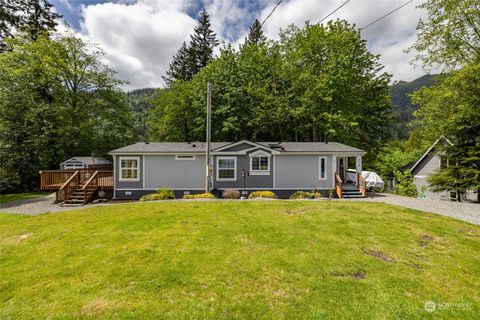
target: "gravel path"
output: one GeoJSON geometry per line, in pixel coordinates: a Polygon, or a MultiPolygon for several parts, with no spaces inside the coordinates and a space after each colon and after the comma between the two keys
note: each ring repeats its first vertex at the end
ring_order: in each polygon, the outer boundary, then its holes
{"type": "Polygon", "coordinates": [[[93,207],[97,206],[101,206],[110,205],[110,203],[104,203],[88,204],[84,206],[76,207],[63,207],[59,205],[54,203],[55,199],[55,193],[44,197],[35,198],[26,200],[19,200],[6,203],[0,205],[0,213],[24,214],[27,215],[37,215],[46,213],[51,212],[56,212],[74,210],[93,207]]]}
{"type": "Polygon", "coordinates": [[[389,204],[401,206],[409,208],[443,215],[475,224],[480,225],[480,204],[464,202],[457,202],[441,200],[412,198],[390,194],[374,193],[376,194],[369,194],[368,198],[362,199],[358,201],[364,201],[381,202],[389,204]]]}
{"type": "MultiPolygon", "coordinates": [[[[461,202],[455,202],[439,200],[410,198],[396,195],[376,193],[374,194],[369,194],[368,198],[351,200],[339,200],[342,201],[362,201],[379,202],[406,207],[423,211],[430,212],[454,218],[475,224],[480,225],[480,204],[461,202]]],[[[15,201],[0,205],[0,212],[19,214],[36,215],[51,212],[74,210],[99,206],[112,205],[122,203],[117,202],[90,204],[79,207],[62,207],[54,203],[55,193],[46,197],[15,201]]],[[[189,201],[187,200],[177,200],[180,201],[189,201]]],[[[199,200],[190,200],[194,202],[199,200]]],[[[138,202],[129,202],[132,203],[140,203],[138,202]]]]}

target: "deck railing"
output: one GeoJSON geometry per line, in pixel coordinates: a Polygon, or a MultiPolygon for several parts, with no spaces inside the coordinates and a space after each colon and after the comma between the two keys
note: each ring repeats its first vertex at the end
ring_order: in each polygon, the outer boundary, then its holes
{"type": "Polygon", "coordinates": [[[336,173],[335,174],[335,190],[337,195],[339,199],[341,199],[343,195],[343,181],[340,176],[336,173]]]}
{"type": "Polygon", "coordinates": [[[76,171],[59,189],[56,194],[56,201],[58,202],[62,202],[69,198],[69,196],[73,194],[80,184],[80,176],[79,171],[76,171]]]}
{"type": "Polygon", "coordinates": [[[79,179],[80,183],[82,184],[89,180],[97,170],[99,173],[101,178],[105,178],[101,182],[101,187],[108,189],[108,188],[113,189],[113,171],[111,170],[89,168],[87,169],[65,170],[52,170],[40,171],[40,189],[52,191],[59,190],[62,185],[74,174],[78,171],[79,179]],[[112,178],[107,178],[110,176],[112,178]]]}
{"type": "Polygon", "coordinates": [[[357,174],[357,178],[359,191],[360,191],[363,197],[366,197],[367,191],[366,181],[362,174],[357,174]]]}
{"type": "Polygon", "coordinates": [[[105,189],[111,189],[113,185],[113,171],[109,170],[104,170],[100,171],[95,171],[91,177],[86,181],[81,189],[83,193],[84,204],[88,203],[93,199],[95,195],[95,191],[105,189]]]}

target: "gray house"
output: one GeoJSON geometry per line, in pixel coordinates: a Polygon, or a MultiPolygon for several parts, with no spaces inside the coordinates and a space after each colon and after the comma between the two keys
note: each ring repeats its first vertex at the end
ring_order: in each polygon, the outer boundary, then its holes
{"type": "Polygon", "coordinates": [[[448,139],[442,137],[436,140],[422,156],[414,163],[409,168],[414,178],[414,183],[419,191],[426,187],[425,194],[425,198],[440,199],[446,199],[450,196],[448,192],[434,192],[428,189],[429,187],[428,179],[432,174],[440,169],[448,166],[448,159],[442,152],[440,146],[443,145],[453,145],[448,139]]]}
{"type": "Polygon", "coordinates": [[[60,164],[60,170],[72,170],[77,169],[98,168],[112,168],[112,162],[102,157],[94,157],[76,156],[78,157],[73,157],[65,161],[60,164]]]}
{"type": "MultiPolygon", "coordinates": [[[[256,190],[272,190],[280,197],[287,197],[297,190],[309,191],[314,189],[321,190],[326,194],[331,189],[335,189],[341,180],[343,189],[358,192],[357,181],[344,181],[349,161],[355,164],[355,172],[362,173],[362,156],[366,153],[359,149],[335,142],[324,143],[318,142],[253,142],[245,140],[237,142],[212,142],[211,147],[211,188],[220,191],[231,188],[239,190],[245,195],[256,190]]],[[[154,192],[159,188],[164,187],[173,190],[178,198],[186,194],[204,192],[206,172],[206,148],[204,142],[180,143],[150,143],[146,142],[131,145],[111,151],[114,161],[114,199],[137,199],[146,194],[154,192]]]]}

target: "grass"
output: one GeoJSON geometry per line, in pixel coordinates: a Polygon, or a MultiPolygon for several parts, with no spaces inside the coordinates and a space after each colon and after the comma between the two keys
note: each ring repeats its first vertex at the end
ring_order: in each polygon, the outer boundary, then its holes
{"type": "Polygon", "coordinates": [[[0,204],[4,204],[10,202],[19,200],[23,200],[35,198],[45,196],[49,194],[50,193],[40,192],[28,192],[26,193],[3,194],[0,194],[0,204]]]}
{"type": "Polygon", "coordinates": [[[36,216],[0,215],[0,319],[67,318],[164,319],[347,319],[450,319],[480,318],[480,227],[440,216],[383,204],[362,202],[235,201],[231,202],[185,202],[126,204],[100,207],[36,216]],[[437,304],[437,310],[432,313],[425,312],[424,303],[431,300],[437,304]]]}

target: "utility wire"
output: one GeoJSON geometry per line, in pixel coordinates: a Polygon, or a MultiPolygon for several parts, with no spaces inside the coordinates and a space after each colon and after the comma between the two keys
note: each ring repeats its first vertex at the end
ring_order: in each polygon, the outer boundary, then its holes
{"type": "Polygon", "coordinates": [[[280,0],[269,14],[263,21],[261,24],[261,28],[262,27],[269,17],[273,14],[277,7],[281,4],[283,0],[280,0]]]}
{"type": "Polygon", "coordinates": [[[362,28],[359,29],[359,31],[361,31],[380,21],[381,20],[397,11],[414,1],[415,0],[411,0],[407,2],[393,10],[384,15],[370,23],[362,28]]]}
{"type": "Polygon", "coordinates": [[[319,24],[329,17],[340,9],[344,6],[349,2],[351,1],[349,0],[346,1],[335,9],[335,10],[330,13],[319,21],[318,24],[319,24]]]}

